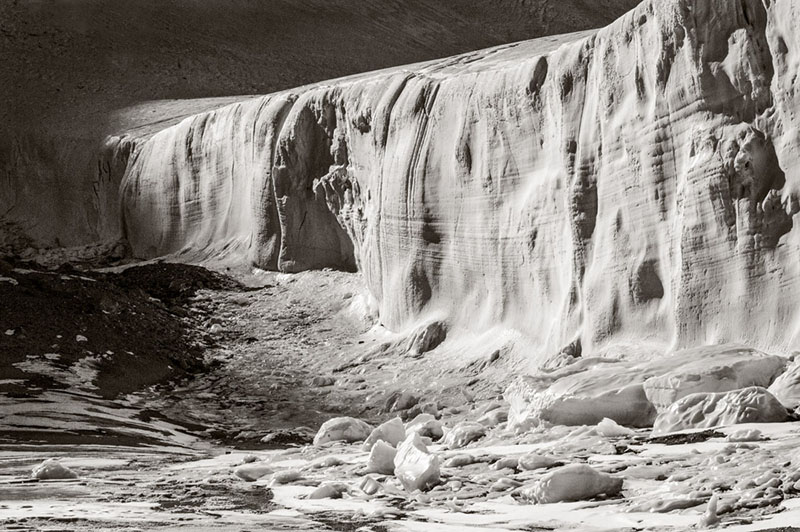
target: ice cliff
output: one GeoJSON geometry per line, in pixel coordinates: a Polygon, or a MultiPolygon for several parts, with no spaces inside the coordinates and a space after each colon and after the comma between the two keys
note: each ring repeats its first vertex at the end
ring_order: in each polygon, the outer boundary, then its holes
{"type": "Polygon", "coordinates": [[[544,353],[592,351],[615,342],[635,341],[671,347],[732,341],[784,352],[800,346],[800,230],[793,228],[800,190],[800,95],[796,91],[800,62],[800,4],[793,0],[650,0],[600,31],[524,42],[427,63],[327,82],[245,101],[195,116],[148,137],[109,139],[108,153],[129,156],[120,179],[121,227],[137,256],[150,257],[179,252],[240,257],[262,267],[287,271],[327,267],[359,269],[379,305],[382,323],[397,328],[431,311],[447,316],[449,321],[480,331],[498,325],[524,331],[544,353]]]}

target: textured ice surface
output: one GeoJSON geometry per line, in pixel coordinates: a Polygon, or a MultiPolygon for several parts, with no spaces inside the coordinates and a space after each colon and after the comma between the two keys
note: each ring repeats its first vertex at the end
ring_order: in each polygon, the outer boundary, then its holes
{"type": "Polygon", "coordinates": [[[795,1],[647,1],[603,30],[513,44],[423,64],[341,79],[245,101],[195,116],[146,138],[118,138],[131,152],[121,178],[122,227],[139,257],[181,252],[186,256],[223,255],[286,271],[323,267],[360,268],[386,325],[395,329],[435,311],[449,322],[482,331],[499,324],[525,332],[536,347],[531,357],[596,351],[615,342],[632,341],[652,346],[652,356],[670,348],[735,341],[766,350],[789,350],[797,345],[798,310],[793,295],[800,287],[799,232],[792,227],[798,208],[798,97],[793,81],[800,65],[799,7],[795,1]]]}
{"type": "Polygon", "coordinates": [[[781,422],[788,419],[787,409],[771,394],[766,389],[759,387],[750,387],[724,393],[697,393],[689,395],[674,403],[654,421],[653,434],[658,435],[689,429],[698,429],[747,423],[781,422]]]}

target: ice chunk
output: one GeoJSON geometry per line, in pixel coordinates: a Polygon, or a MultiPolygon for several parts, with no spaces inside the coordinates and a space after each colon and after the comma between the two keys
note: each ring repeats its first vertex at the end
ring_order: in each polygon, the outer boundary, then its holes
{"type": "Polygon", "coordinates": [[[380,425],[373,430],[367,438],[363,445],[363,450],[370,451],[375,443],[379,441],[383,441],[394,447],[404,440],[406,435],[406,431],[403,422],[399,417],[396,417],[380,425]]]}
{"type": "Polygon", "coordinates": [[[250,463],[237,467],[234,471],[234,475],[248,482],[252,482],[268,474],[272,474],[274,470],[268,465],[264,463],[250,463]]]}
{"type": "Polygon", "coordinates": [[[448,432],[444,440],[444,446],[450,449],[458,449],[464,447],[470,443],[483,437],[486,432],[486,427],[481,424],[473,422],[461,422],[448,432]]]}
{"type": "Polygon", "coordinates": [[[763,437],[761,432],[757,429],[751,429],[749,430],[741,430],[730,433],[726,438],[726,441],[733,442],[747,442],[760,441],[763,437]]]}
{"type": "Polygon", "coordinates": [[[490,468],[493,470],[512,469],[516,470],[519,466],[519,458],[515,457],[506,457],[498,460],[492,464],[490,468]]]}
{"type": "Polygon", "coordinates": [[[372,472],[388,475],[394,474],[395,470],[394,461],[398,451],[392,446],[382,440],[378,440],[372,447],[368,461],[368,469],[372,472]]]}
{"type": "Polygon", "coordinates": [[[381,487],[380,483],[370,476],[365,476],[359,485],[359,487],[365,494],[370,495],[375,495],[379,491],[381,487]]]}
{"type": "Polygon", "coordinates": [[[529,453],[519,458],[518,463],[519,469],[528,470],[543,469],[553,467],[559,463],[557,460],[551,457],[534,453],[529,453]]]}
{"type": "Polygon", "coordinates": [[[274,474],[270,483],[272,485],[286,484],[297,481],[302,479],[302,475],[300,471],[294,470],[284,470],[286,471],[281,471],[274,474]]]}
{"type": "Polygon", "coordinates": [[[395,474],[407,491],[411,492],[416,490],[425,491],[439,483],[439,461],[438,457],[428,452],[418,433],[410,433],[398,449],[397,455],[394,460],[395,474]]]}
{"type": "Polygon", "coordinates": [[[698,429],[746,423],[781,422],[786,420],[788,416],[787,410],[775,397],[762,387],[749,387],[739,390],[722,393],[699,393],[689,395],[672,404],[669,409],[659,415],[654,425],[653,436],[689,429],[698,429]]]}
{"type": "Polygon", "coordinates": [[[800,406],[800,361],[797,361],[792,365],[783,373],[777,377],[773,383],[769,386],[768,391],[774,395],[783,405],[790,409],[794,409],[800,406]]]}
{"type": "Polygon", "coordinates": [[[417,416],[406,424],[405,427],[406,433],[416,432],[420,434],[420,436],[427,437],[436,440],[443,436],[443,431],[441,422],[437,420],[434,416],[428,413],[422,413],[417,416]]]}
{"type": "Polygon", "coordinates": [[[541,504],[587,500],[602,494],[613,496],[620,492],[623,484],[623,480],[600,472],[585,464],[574,464],[559,468],[545,475],[531,486],[522,491],[522,496],[532,502],[541,504]]]}
{"type": "Polygon", "coordinates": [[[596,427],[598,433],[607,437],[620,437],[635,435],[635,431],[617,424],[616,422],[608,418],[604,418],[596,427]]]}
{"type": "Polygon", "coordinates": [[[370,434],[372,430],[372,426],[361,420],[351,417],[338,417],[326,421],[320,428],[313,440],[313,444],[317,446],[334,441],[356,442],[365,440],[370,434]]]}
{"type": "Polygon", "coordinates": [[[486,413],[479,418],[477,422],[489,428],[494,427],[508,420],[508,408],[500,408],[498,409],[494,409],[486,413]]]}
{"type": "Polygon", "coordinates": [[[597,367],[589,371],[578,371],[554,380],[523,376],[516,379],[504,393],[504,398],[509,402],[508,429],[522,431],[528,430],[543,421],[558,425],[595,425],[607,417],[627,426],[644,427],[651,425],[656,413],[654,408],[647,398],[641,383],[641,375],[636,383],[638,372],[617,364],[606,363],[614,368],[597,367]]]}
{"type": "Polygon", "coordinates": [[[717,493],[713,494],[708,503],[706,510],[703,515],[699,524],[703,527],[709,527],[718,524],[720,520],[717,514],[718,498],[717,493]]]}
{"type": "Polygon", "coordinates": [[[63,465],[57,459],[48,459],[32,469],[31,477],[36,479],[43,480],[72,479],[79,478],[75,472],[63,465]]]}
{"type": "Polygon", "coordinates": [[[442,465],[445,467],[451,467],[455,468],[467,466],[477,462],[474,456],[467,454],[458,454],[447,459],[442,465]]]}
{"type": "Polygon", "coordinates": [[[328,483],[320,486],[307,496],[308,499],[321,499],[326,498],[337,499],[342,498],[343,494],[348,491],[347,485],[340,483],[328,483]]]}
{"type": "Polygon", "coordinates": [[[663,411],[676,401],[693,393],[714,393],[731,391],[751,386],[767,387],[785,369],[786,361],[783,357],[767,355],[759,351],[747,348],[734,347],[726,349],[711,350],[707,348],[700,348],[682,351],[666,358],[665,361],[675,360],[675,368],[663,374],[649,378],[644,383],[644,389],[647,397],[658,411],[663,411]]]}
{"type": "Polygon", "coordinates": [[[522,482],[509,478],[505,477],[499,479],[490,487],[490,491],[505,491],[511,489],[516,488],[522,485],[522,482]]]}

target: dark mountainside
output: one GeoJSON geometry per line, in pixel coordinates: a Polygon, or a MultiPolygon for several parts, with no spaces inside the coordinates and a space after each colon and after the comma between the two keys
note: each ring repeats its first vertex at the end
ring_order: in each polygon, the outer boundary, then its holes
{"type": "Polygon", "coordinates": [[[95,132],[109,110],[146,100],[208,97],[267,93],[330,78],[440,57],[509,42],[605,25],[639,3],[635,0],[585,1],[520,0],[488,1],[462,0],[361,1],[281,0],[265,2],[253,0],[208,1],[190,0],[140,0],[125,3],[106,0],[4,1],[0,7],[0,61],[4,66],[0,92],[10,96],[0,114],[13,116],[12,122],[26,129],[39,127],[43,121],[51,133],[55,127],[79,135],[95,132]],[[75,121],[87,123],[76,129],[75,121]]]}

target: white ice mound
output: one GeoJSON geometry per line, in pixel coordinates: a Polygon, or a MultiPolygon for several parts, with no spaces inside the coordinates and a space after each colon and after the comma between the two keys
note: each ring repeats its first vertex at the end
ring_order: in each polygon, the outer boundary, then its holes
{"type": "Polygon", "coordinates": [[[336,441],[342,441],[350,443],[354,442],[363,441],[368,438],[373,429],[373,427],[362,420],[351,417],[338,417],[326,421],[320,428],[313,440],[313,445],[322,445],[329,442],[336,441]]]}
{"type": "Polygon", "coordinates": [[[35,479],[44,480],[74,479],[79,477],[74,471],[63,465],[57,459],[47,459],[42,463],[33,468],[30,476],[35,479]]]}
{"type": "Polygon", "coordinates": [[[600,472],[585,464],[575,464],[562,467],[544,475],[530,487],[522,490],[522,497],[532,502],[540,504],[586,500],[602,495],[613,496],[622,491],[623,479],[614,477],[600,472]]]}
{"type": "Polygon", "coordinates": [[[783,405],[790,409],[794,409],[800,406],[800,362],[795,362],[782,374],[777,377],[773,383],[769,386],[768,391],[774,395],[783,405]]]}
{"type": "Polygon", "coordinates": [[[394,462],[396,476],[407,491],[412,492],[416,490],[425,491],[439,483],[440,473],[440,462],[437,456],[428,452],[427,448],[417,433],[411,433],[399,447],[394,462]]]}
{"type": "Polygon", "coordinates": [[[397,449],[383,440],[379,440],[372,446],[368,460],[367,468],[371,472],[387,475],[393,475],[395,471],[394,461],[397,454],[397,449]]]}
{"type": "Polygon", "coordinates": [[[782,422],[787,420],[788,414],[787,409],[770,393],[762,387],[750,387],[739,390],[722,393],[698,393],[687,396],[676,402],[658,416],[654,424],[653,435],[660,435],[688,429],[699,429],[748,423],[782,422]]]}
{"type": "Polygon", "coordinates": [[[713,393],[730,391],[752,386],[768,387],[786,367],[786,359],[776,356],[771,356],[752,349],[733,347],[729,349],[719,349],[703,347],[677,353],[665,359],[665,362],[674,362],[675,369],[664,374],[647,379],[644,383],[645,394],[658,411],[664,410],[677,400],[694,393],[713,393]]]}
{"type": "Polygon", "coordinates": [[[405,427],[402,421],[398,416],[374,428],[363,444],[363,450],[370,451],[377,441],[383,441],[394,447],[404,440],[406,435],[405,427]]]}

